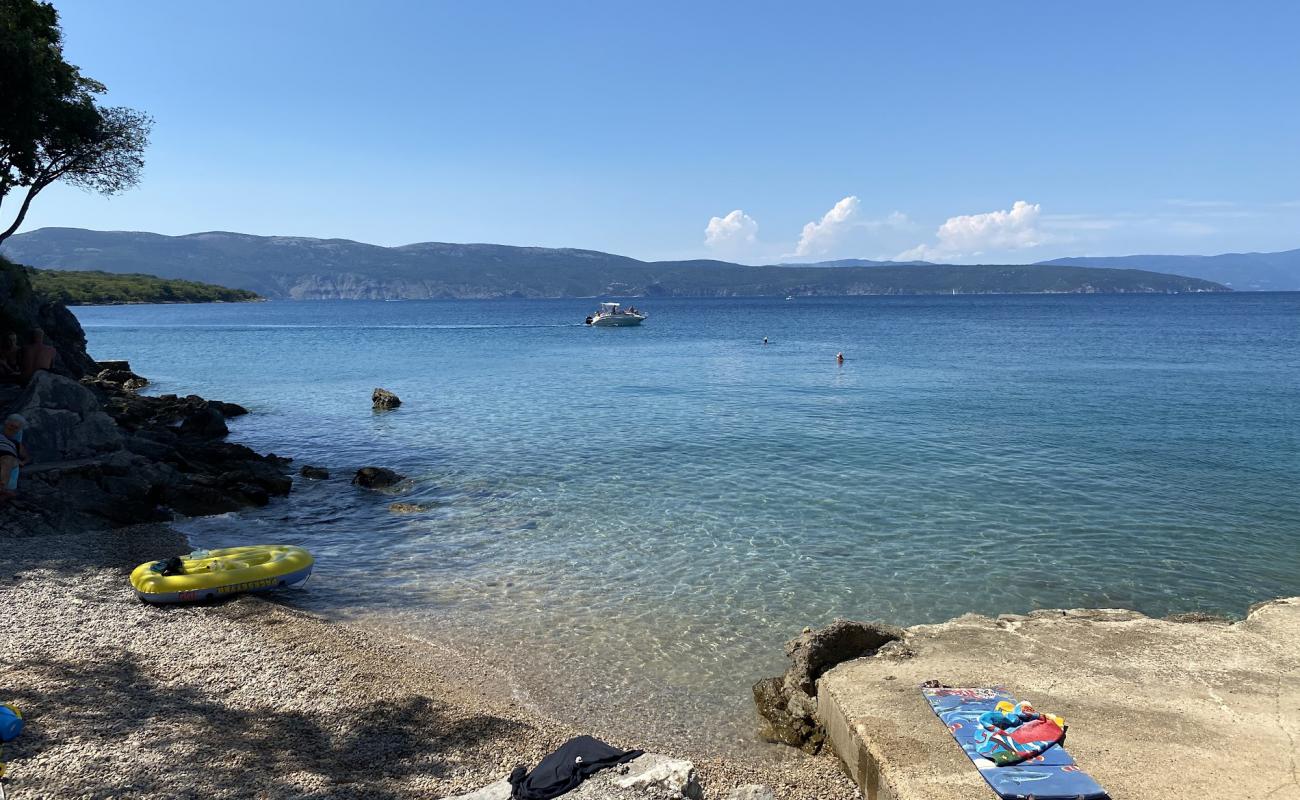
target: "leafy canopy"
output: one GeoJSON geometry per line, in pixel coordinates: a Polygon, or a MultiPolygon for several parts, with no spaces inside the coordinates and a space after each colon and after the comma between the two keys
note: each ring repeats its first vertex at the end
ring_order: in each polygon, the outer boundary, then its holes
{"type": "Polygon", "coordinates": [[[37,0],[0,0],[0,207],[13,196],[20,204],[12,223],[0,232],[0,242],[9,237],[21,224],[35,196],[50,184],[61,180],[87,190],[105,194],[121,192],[138,184],[152,121],[148,114],[128,108],[101,106],[97,98],[107,91],[102,83],[81,75],[78,68],[64,60],[57,12],[50,3],[37,0]]]}

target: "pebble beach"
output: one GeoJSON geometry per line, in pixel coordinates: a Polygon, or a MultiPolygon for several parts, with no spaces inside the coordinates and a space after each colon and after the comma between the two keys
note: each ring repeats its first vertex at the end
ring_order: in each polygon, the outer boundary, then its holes
{"type": "MultiPolygon", "coordinates": [[[[322,619],[267,599],[245,596],[216,604],[163,608],[139,603],[126,580],[131,566],[189,548],[182,535],[164,525],[36,536],[0,531],[0,698],[19,707],[28,719],[24,735],[6,747],[8,797],[18,800],[92,798],[435,798],[464,793],[498,780],[518,764],[530,765],[579,732],[545,717],[498,667],[475,656],[385,631],[322,619]]],[[[667,753],[694,762],[707,797],[722,797],[736,785],[763,784],[791,800],[847,800],[857,794],[830,753],[812,757],[789,750],[749,760],[697,752],[667,753]]],[[[638,742],[614,741],[617,746],[636,749],[638,742]]]]}

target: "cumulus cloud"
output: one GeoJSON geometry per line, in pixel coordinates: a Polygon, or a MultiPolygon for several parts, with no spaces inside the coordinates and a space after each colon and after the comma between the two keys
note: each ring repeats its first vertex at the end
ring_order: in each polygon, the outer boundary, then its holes
{"type": "Polygon", "coordinates": [[[978,214],[951,217],[937,229],[935,244],[922,244],[898,255],[898,260],[938,260],[977,256],[987,252],[1033,248],[1050,240],[1050,236],[1038,227],[1040,204],[1031,204],[1021,200],[1015,202],[1010,210],[1001,210],[978,214]]]}
{"type": "Polygon", "coordinates": [[[859,198],[855,196],[848,196],[839,201],[817,221],[806,223],[803,228],[795,250],[795,255],[800,256],[820,255],[829,252],[846,231],[854,225],[859,206],[859,198]]]}
{"type": "Polygon", "coordinates": [[[713,216],[705,228],[705,245],[716,251],[729,254],[742,253],[752,248],[757,242],[758,222],[743,211],[737,208],[723,217],[713,216]]]}

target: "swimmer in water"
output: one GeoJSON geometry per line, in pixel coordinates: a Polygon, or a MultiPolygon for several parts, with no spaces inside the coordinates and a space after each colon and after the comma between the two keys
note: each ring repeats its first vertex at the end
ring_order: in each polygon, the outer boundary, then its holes
{"type": "Polygon", "coordinates": [[[768,344],[768,337],[764,336],[762,342],[763,340],[763,344],[766,345],[768,344]]]}
{"type": "Polygon", "coordinates": [[[838,352],[836,357],[837,363],[842,365],[844,362],[844,355],[842,352],[838,352]]]}

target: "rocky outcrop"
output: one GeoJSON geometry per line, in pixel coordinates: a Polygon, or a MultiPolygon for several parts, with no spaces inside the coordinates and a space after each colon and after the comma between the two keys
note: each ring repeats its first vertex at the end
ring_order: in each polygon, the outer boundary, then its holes
{"type": "Polygon", "coordinates": [[[99,371],[92,376],[85,377],[82,381],[91,384],[102,384],[107,387],[118,388],[128,391],[136,391],[147,386],[148,380],[134,372],[126,360],[99,361],[98,366],[99,371]]]}
{"type": "Polygon", "coordinates": [[[105,413],[94,395],[76,381],[47,371],[35,375],[11,410],[25,417],[30,431],[24,441],[36,462],[61,461],[92,458],[123,449],[124,444],[122,434],[112,417],[105,413]]]}
{"type": "Polygon", "coordinates": [[[85,334],[75,316],[61,303],[37,295],[33,290],[24,269],[0,257],[0,333],[14,332],[23,337],[34,327],[42,327],[47,342],[55,348],[58,354],[54,372],[78,379],[98,371],[99,367],[87,353],[85,334]]]}
{"type": "Polygon", "coordinates": [[[903,640],[903,629],[878,623],[865,623],[838,619],[820,630],[807,629],[786,644],[785,653],[792,663],[782,676],[763,679],[754,684],[752,691],[761,722],[760,733],[766,740],[799,748],[817,754],[825,740],[825,733],[816,718],[817,681],[823,673],[842,662],[875,654],[892,643],[903,640]]]}
{"type": "Polygon", "coordinates": [[[34,460],[24,471],[18,499],[0,509],[0,526],[33,533],[79,528],[110,527],[168,519],[173,512],[189,516],[223,513],[252,505],[265,505],[271,497],[287,495],[292,485],[285,473],[286,459],[260,455],[245,446],[223,441],[226,431],[221,405],[196,397],[145,397],[92,380],[88,385],[54,373],[38,373],[20,393],[0,393],[0,413],[21,413],[29,423],[24,440],[34,460]]]}
{"type": "Polygon", "coordinates": [[[396,394],[388,390],[381,388],[374,388],[372,395],[372,405],[375,410],[389,410],[394,409],[400,406],[402,401],[396,394]]]}
{"type": "Polygon", "coordinates": [[[321,480],[328,479],[330,475],[329,471],[322,467],[310,465],[304,465],[299,469],[299,474],[303,477],[316,480],[321,480]]]}
{"type": "Polygon", "coordinates": [[[382,489],[389,488],[401,482],[406,477],[392,470],[381,467],[368,466],[358,470],[352,480],[353,484],[369,489],[382,489]]]}

